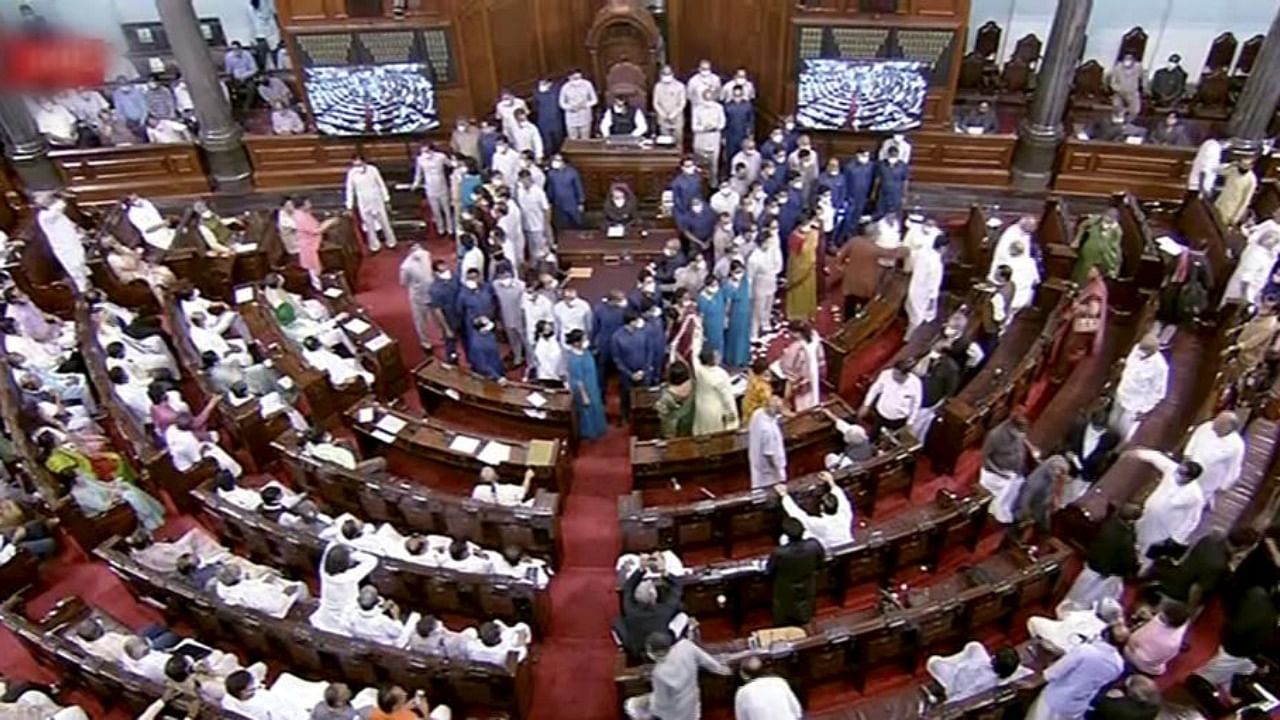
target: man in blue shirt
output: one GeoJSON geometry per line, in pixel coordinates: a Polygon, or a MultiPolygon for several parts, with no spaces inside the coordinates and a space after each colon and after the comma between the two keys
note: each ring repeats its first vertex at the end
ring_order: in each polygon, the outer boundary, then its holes
{"type": "Polygon", "coordinates": [[[469,361],[473,350],[471,342],[475,335],[476,328],[475,323],[479,317],[493,318],[496,312],[496,299],[489,284],[481,282],[481,271],[475,268],[469,268],[466,272],[465,278],[458,293],[457,304],[459,318],[466,335],[466,348],[469,361]]]}
{"type": "Polygon", "coordinates": [[[460,286],[458,280],[453,275],[445,261],[437,260],[432,264],[436,280],[430,285],[428,303],[429,311],[434,314],[436,321],[443,333],[446,353],[445,359],[448,364],[456,364],[458,359],[457,352],[457,334],[461,329],[457,300],[460,286]]]}
{"type": "Polygon", "coordinates": [[[593,323],[590,336],[590,344],[596,356],[599,379],[602,392],[607,389],[609,376],[615,371],[612,360],[612,338],[615,332],[624,325],[628,306],[627,298],[620,289],[610,290],[609,295],[597,304],[592,313],[593,323]]]}
{"type": "Polygon", "coordinates": [[[755,116],[753,104],[746,99],[744,87],[740,85],[733,88],[731,98],[724,106],[726,121],[725,132],[727,157],[731,159],[741,150],[742,141],[753,134],[755,116]]]}
{"type": "Polygon", "coordinates": [[[857,232],[860,226],[862,217],[866,212],[866,207],[874,183],[876,167],[871,161],[869,151],[861,150],[843,167],[845,196],[847,205],[841,233],[846,237],[857,232]]]}
{"type": "Polygon", "coordinates": [[[468,352],[468,362],[472,371],[484,377],[494,380],[499,380],[505,376],[505,368],[503,364],[493,321],[487,316],[482,315],[476,318],[470,327],[471,331],[468,352]]]}
{"type": "Polygon", "coordinates": [[[565,162],[563,156],[558,153],[552,157],[551,166],[546,174],[547,194],[552,206],[553,218],[553,225],[557,230],[581,228],[585,197],[581,178],[577,170],[565,162]]]}
{"type": "Polygon", "coordinates": [[[610,355],[620,378],[622,420],[624,424],[630,418],[632,388],[645,385],[650,374],[650,354],[648,334],[645,330],[646,324],[645,319],[632,310],[628,310],[624,317],[624,326],[616,330],[611,339],[610,355]]]}
{"type": "Polygon", "coordinates": [[[259,68],[251,53],[244,49],[239,41],[233,41],[224,58],[224,69],[232,77],[231,93],[236,105],[242,112],[246,112],[252,104],[254,97],[254,88],[251,81],[258,72],[259,68]]]}
{"type": "Polygon", "coordinates": [[[129,84],[124,76],[119,76],[116,80],[119,84],[112,94],[112,104],[117,112],[126,122],[134,133],[140,137],[145,137],[145,127],[148,111],[144,92],[138,84],[129,84]]]}
{"type": "Polygon", "coordinates": [[[563,111],[559,103],[560,85],[545,77],[537,84],[533,97],[533,108],[537,127],[542,138],[544,153],[548,155],[558,152],[565,137],[565,123],[563,111]]]}
{"type": "Polygon", "coordinates": [[[493,156],[496,151],[497,142],[500,137],[491,121],[487,118],[480,121],[480,134],[477,142],[481,158],[481,170],[486,171],[492,169],[492,160],[493,156]]]}
{"type": "Polygon", "coordinates": [[[686,156],[682,161],[680,174],[669,184],[673,195],[674,212],[679,213],[687,210],[694,197],[705,199],[702,178],[699,172],[694,158],[686,156]]]}
{"type": "Polygon", "coordinates": [[[717,216],[701,198],[693,198],[687,210],[683,212],[677,209],[675,213],[676,224],[681,233],[682,249],[686,257],[692,257],[696,254],[708,255],[710,248],[710,240],[717,223],[717,216]]]}

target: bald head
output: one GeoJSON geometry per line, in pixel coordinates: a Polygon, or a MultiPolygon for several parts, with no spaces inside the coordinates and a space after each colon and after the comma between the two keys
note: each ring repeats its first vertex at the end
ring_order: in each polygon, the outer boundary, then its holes
{"type": "Polygon", "coordinates": [[[1212,426],[1216,434],[1220,436],[1225,436],[1237,431],[1240,426],[1240,422],[1239,418],[1234,412],[1228,411],[1224,411],[1214,418],[1212,426]]]}
{"type": "Polygon", "coordinates": [[[739,673],[743,680],[749,681],[759,677],[763,674],[764,670],[763,662],[756,656],[751,656],[746,659],[740,664],[739,673]]]}

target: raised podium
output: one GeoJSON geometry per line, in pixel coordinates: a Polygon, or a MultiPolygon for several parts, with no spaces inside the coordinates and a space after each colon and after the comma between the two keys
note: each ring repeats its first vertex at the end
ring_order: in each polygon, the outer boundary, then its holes
{"type": "Polygon", "coordinates": [[[662,193],[679,170],[681,152],[677,146],[658,146],[648,139],[621,138],[616,139],[566,140],[561,151],[567,162],[574,166],[581,175],[588,209],[597,209],[602,206],[612,182],[624,182],[631,188],[642,208],[650,208],[658,204],[662,193]]]}

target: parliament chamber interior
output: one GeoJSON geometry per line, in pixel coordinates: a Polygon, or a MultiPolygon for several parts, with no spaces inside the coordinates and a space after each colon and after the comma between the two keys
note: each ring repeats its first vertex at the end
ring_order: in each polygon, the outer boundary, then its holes
{"type": "Polygon", "coordinates": [[[797,720],[1256,720],[1280,713],[1280,116],[1280,6],[1273,0],[7,0],[0,4],[0,263],[0,719],[797,720]]]}

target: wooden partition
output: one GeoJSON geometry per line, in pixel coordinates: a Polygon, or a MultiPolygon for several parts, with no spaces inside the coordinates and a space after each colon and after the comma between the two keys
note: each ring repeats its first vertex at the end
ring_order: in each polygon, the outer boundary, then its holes
{"type": "Polygon", "coordinates": [[[1184,198],[1176,219],[1178,231],[1189,246],[1206,254],[1212,281],[1211,296],[1215,301],[1225,287],[1236,262],[1228,251],[1227,229],[1223,225],[1216,210],[1209,201],[1197,192],[1184,190],[1184,198]]]}
{"type": "Polygon", "coordinates": [[[1085,141],[1068,138],[1060,148],[1057,174],[1053,183],[1053,190],[1066,194],[1108,196],[1120,189],[1147,199],[1177,200],[1182,198],[1196,150],[1192,148],[1085,141]]]}
{"type": "Polygon", "coordinates": [[[288,136],[246,136],[244,140],[253,168],[254,186],[260,190],[284,190],[311,187],[342,188],[349,164],[359,154],[386,173],[408,172],[416,142],[412,142],[403,136],[380,138],[375,137],[345,138],[308,134],[288,136]]]}
{"type": "MultiPolygon", "coordinates": [[[[984,188],[1003,189],[1009,187],[1009,172],[1012,165],[1016,136],[1000,134],[986,135],[967,135],[944,129],[923,129],[909,134],[908,139],[912,146],[910,162],[912,182],[953,184],[984,188]]],[[[830,157],[850,158],[860,149],[873,150],[883,141],[883,136],[841,132],[818,134],[814,138],[823,159],[830,157]]]]}
{"type": "Polygon", "coordinates": [[[199,148],[193,144],[148,144],[132,146],[51,151],[50,156],[63,175],[67,190],[74,192],[82,204],[92,205],[109,203],[134,191],[147,198],[206,194],[211,189],[199,148]]]}

